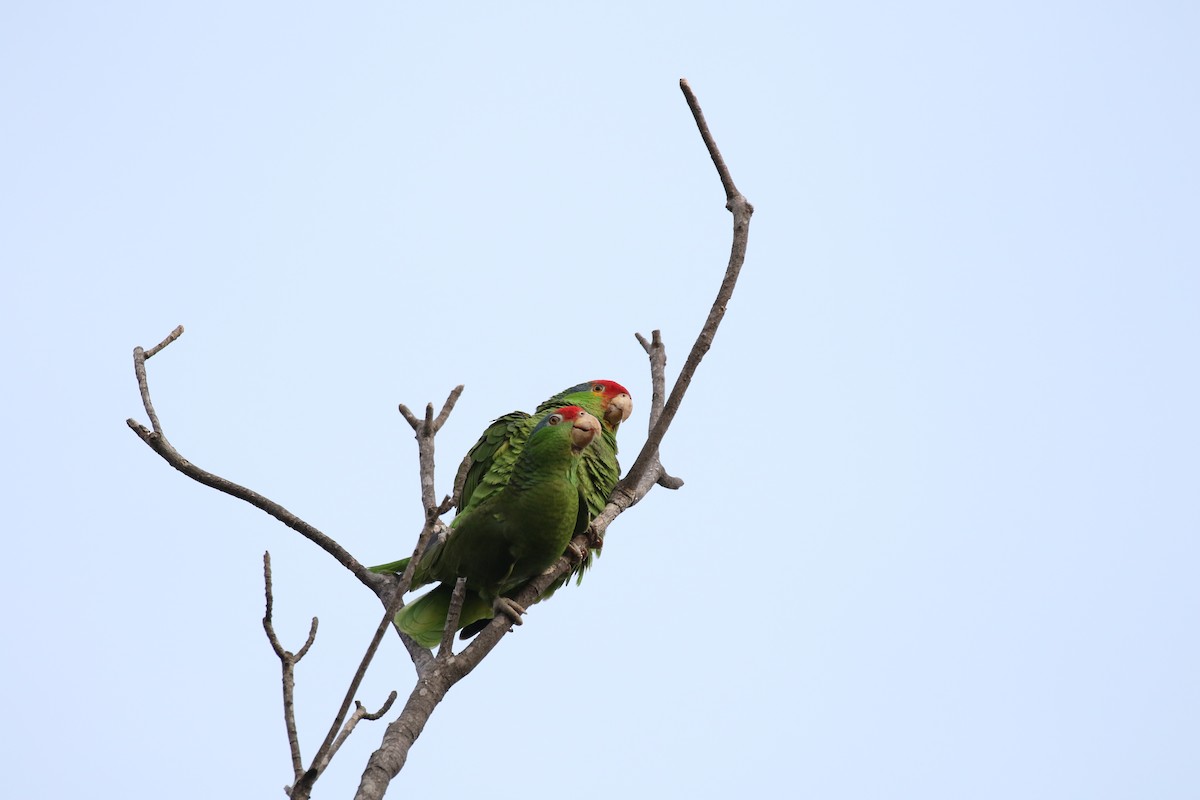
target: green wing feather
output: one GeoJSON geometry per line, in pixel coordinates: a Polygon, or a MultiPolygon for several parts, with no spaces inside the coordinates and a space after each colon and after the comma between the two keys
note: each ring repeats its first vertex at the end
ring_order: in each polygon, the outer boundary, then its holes
{"type": "Polygon", "coordinates": [[[513,411],[493,421],[469,452],[470,465],[465,478],[458,504],[459,511],[467,509],[473,502],[481,502],[506,485],[526,440],[536,424],[536,418],[522,411],[513,411]]]}
{"type": "Polygon", "coordinates": [[[467,507],[452,521],[450,535],[427,548],[414,569],[413,586],[440,581],[440,585],[401,610],[395,618],[399,628],[430,648],[441,639],[453,587],[458,577],[466,577],[466,592],[458,626],[473,632],[493,616],[493,604],[498,597],[514,591],[550,566],[563,552],[572,536],[586,528],[589,517],[578,483],[580,456],[573,447],[570,423],[555,425],[537,425],[512,465],[506,485],[481,499],[478,494],[481,482],[467,507]]]}

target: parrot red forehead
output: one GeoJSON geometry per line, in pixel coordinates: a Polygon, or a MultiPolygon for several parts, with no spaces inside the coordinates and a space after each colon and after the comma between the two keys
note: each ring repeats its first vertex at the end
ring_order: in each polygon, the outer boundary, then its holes
{"type": "Polygon", "coordinates": [[[552,413],[558,414],[565,420],[572,420],[576,418],[581,414],[586,413],[580,406],[566,406],[554,410],[552,413]]]}
{"type": "Polygon", "coordinates": [[[600,386],[604,387],[603,397],[610,399],[620,394],[625,394],[631,396],[627,389],[620,384],[614,381],[601,379],[592,381],[593,387],[600,386]]]}

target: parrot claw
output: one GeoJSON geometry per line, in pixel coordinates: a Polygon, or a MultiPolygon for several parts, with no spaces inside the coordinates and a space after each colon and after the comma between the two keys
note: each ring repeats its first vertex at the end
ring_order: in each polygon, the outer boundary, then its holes
{"type": "Polygon", "coordinates": [[[576,545],[573,541],[568,543],[568,550],[575,555],[574,561],[581,561],[587,556],[588,547],[576,545]]]}
{"type": "Polygon", "coordinates": [[[597,533],[594,526],[589,526],[587,530],[588,542],[589,548],[598,552],[603,548],[604,542],[603,536],[597,533]]]}
{"type": "Polygon", "coordinates": [[[506,597],[498,597],[493,604],[493,609],[496,614],[502,613],[509,617],[514,625],[521,625],[524,623],[520,616],[526,613],[525,609],[514,601],[506,597]]]}

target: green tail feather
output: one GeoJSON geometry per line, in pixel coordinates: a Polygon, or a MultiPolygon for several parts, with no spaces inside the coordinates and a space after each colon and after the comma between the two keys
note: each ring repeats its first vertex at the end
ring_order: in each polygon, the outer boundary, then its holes
{"type": "Polygon", "coordinates": [[[386,564],[368,567],[368,570],[375,573],[401,575],[405,570],[411,559],[405,558],[398,561],[390,562],[386,564]]]}
{"type": "MultiPolygon", "coordinates": [[[[453,590],[453,584],[442,583],[429,592],[403,607],[396,615],[395,621],[399,628],[423,647],[431,649],[437,647],[442,638],[453,590]]],[[[491,605],[472,592],[468,592],[465,597],[457,628],[491,618],[493,614],[491,605]]]]}

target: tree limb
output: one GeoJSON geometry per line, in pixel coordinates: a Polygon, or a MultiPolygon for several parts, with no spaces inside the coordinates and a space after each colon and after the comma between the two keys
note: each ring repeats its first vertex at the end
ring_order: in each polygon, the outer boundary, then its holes
{"type": "Polygon", "coordinates": [[[355,701],[355,710],[350,716],[345,725],[330,749],[328,754],[317,767],[318,773],[324,771],[329,762],[351,733],[359,721],[363,720],[374,721],[378,720],[389,711],[399,695],[394,689],[389,695],[382,707],[378,711],[371,713],[367,712],[365,707],[359,701],[355,701]]]}
{"type": "MultiPolygon", "coordinates": [[[[409,589],[416,565],[432,535],[443,526],[439,518],[440,505],[436,500],[434,473],[435,436],[447,419],[464,387],[460,384],[451,391],[438,416],[434,418],[432,404],[427,404],[423,420],[418,418],[402,403],[398,409],[413,429],[417,440],[422,499],[425,512],[425,522],[409,562],[385,605],[385,612],[372,638],[323,742],[313,760],[313,766],[298,779],[292,793],[293,800],[303,800],[309,797],[314,784],[340,744],[339,737],[350,706],[370,664],[388,628],[394,625],[394,617],[403,606],[403,596],[409,589]]],[[[434,659],[430,653],[397,628],[397,632],[409,653],[420,676],[434,659]]]]}
{"type": "Polygon", "coordinates": [[[458,629],[458,625],[465,597],[466,579],[459,576],[455,584],[448,609],[442,638],[437,656],[438,660],[444,660],[453,655],[453,643],[455,634],[458,629]]]}
{"type": "Polygon", "coordinates": [[[273,627],[273,600],[271,566],[269,552],[264,552],[265,614],[263,620],[264,629],[271,645],[281,663],[284,717],[294,774],[293,780],[298,780],[304,771],[294,713],[294,668],[314,643],[318,625],[318,617],[313,617],[308,636],[305,643],[299,651],[294,654],[283,648],[273,627]]]}
{"type": "Polygon", "coordinates": [[[332,556],[382,599],[388,595],[390,581],[371,572],[335,541],[279,504],[245,487],[200,468],[183,457],[167,439],[152,404],[144,362],[183,335],[183,326],[178,326],[167,338],[148,352],[137,346],[133,352],[135,371],[143,403],[152,424],[152,429],[148,429],[131,418],[126,423],[147,445],[170,465],[191,479],[242,500],[264,511],[307,538],[332,556]]]}
{"type": "MultiPolygon", "coordinates": [[[[648,428],[651,432],[662,415],[665,402],[665,376],[666,354],[660,331],[655,329],[649,342],[638,332],[635,336],[649,357],[652,383],[652,400],[648,424],[648,428]]],[[[678,489],[685,485],[683,481],[666,473],[660,462],[658,466],[659,476],[656,483],[668,489],[678,489]]]]}
{"type": "Polygon", "coordinates": [[[746,254],[750,218],[754,208],[737,189],[712,135],[695,96],[686,79],[680,79],[680,86],[694,117],[702,138],[715,165],[727,198],[726,207],[733,213],[733,240],[726,272],[705,323],[690,352],[659,417],[653,425],[646,442],[634,463],[618,486],[618,491],[626,492],[641,483],[646,473],[656,469],[661,471],[661,465],[657,463],[659,446],[682,401],[683,397],[700,362],[709,349],[731,298],[746,254]]]}
{"type": "MultiPolygon", "coordinates": [[[[264,625],[273,648],[283,663],[285,719],[296,782],[291,792],[294,798],[307,797],[313,783],[357,722],[343,723],[367,669],[386,631],[400,607],[411,580],[415,557],[399,582],[393,577],[372,573],[335,541],[279,504],[245,487],[197,467],[181,455],[168,440],[152,403],[145,362],[181,336],[184,328],[179,326],[149,351],[137,346],[134,351],[135,373],[144,407],[153,427],[148,429],[130,418],[126,424],[170,465],[192,479],[244,501],[270,514],[326,551],[376,594],[385,605],[385,613],[352,680],[338,713],[310,768],[303,770],[294,718],[294,665],[309,649],[316,630],[316,617],[309,640],[299,653],[293,655],[283,649],[274,633],[270,619],[273,601],[270,580],[269,555],[265,562],[267,609],[264,625]]],[[[402,405],[401,411],[416,430],[421,468],[422,497],[426,520],[414,554],[419,554],[430,537],[442,527],[433,489],[433,437],[446,421],[463,389],[461,384],[451,392],[438,416],[434,419],[431,405],[427,406],[424,420],[418,420],[402,405]]],[[[400,634],[418,671],[433,660],[432,655],[405,635],[400,634]]]]}

